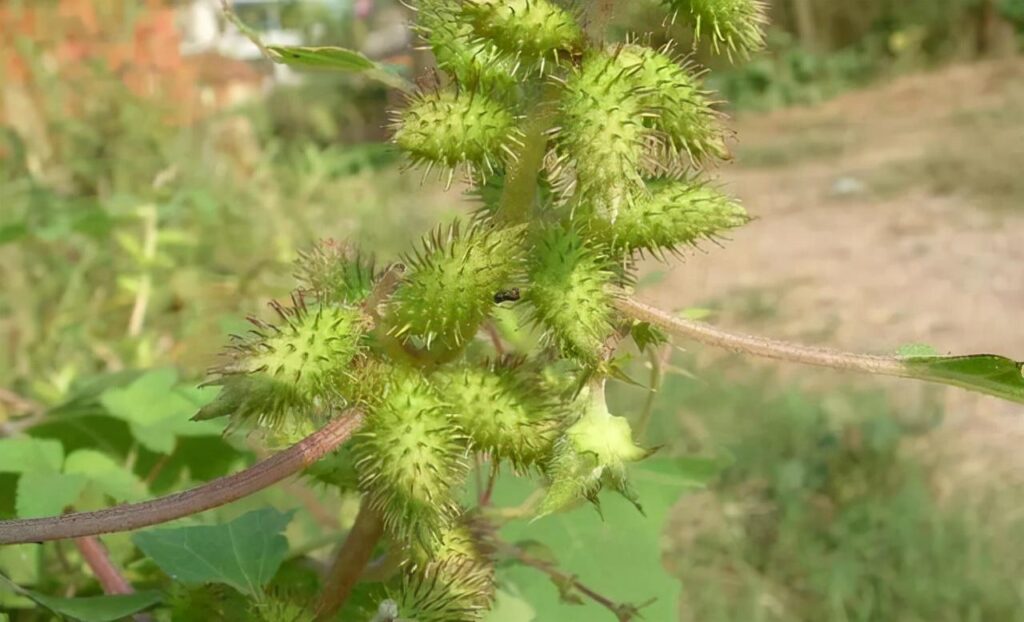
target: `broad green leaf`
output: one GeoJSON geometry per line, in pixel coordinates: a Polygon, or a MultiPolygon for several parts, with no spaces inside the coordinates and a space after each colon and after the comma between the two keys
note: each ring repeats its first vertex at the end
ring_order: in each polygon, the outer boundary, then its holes
{"type": "Polygon", "coordinates": [[[334,70],[363,74],[386,85],[409,92],[413,90],[412,85],[405,79],[390,71],[384,66],[371,60],[359,52],[345,48],[324,46],[320,47],[288,46],[271,46],[265,47],[272,60],[278,63],[308,68],[334,70]]]}
{"type": "Polygon", "coordinates": [[[87,449],[80,449],[70,454],[66,459],[64,469],[66,474],[79,474],[86,477],[90,482],[97,489],[119,502],[138,500],[147,497],[146,486],[137,475],[112,459],[109,455],[95,450],[87,449]]]}
{"type": "Polygon", "coordinates": [[[146,373],[127,386],[110,388],[102,393],[100,401],[111,415],[127,422],[134,437],[144,446],[152,451],[166,454],[172,452],[177,436],[194,436],[217,435],[222,432],[222,424],[190,421],[194,412],[213,396],[217,391],[203,390],[177,387],[178,375],[173,368],[154,370],[146,373]]]}
{"type": "Polygon", "coordinates": [[[0,472],[17,473],[37,472],[44,473],[56,473],[60,471],[64,458],[64,449],[59,441],[26,437],[24,438],[10,438],[0,439],[0,472]]]}
{"type": "Polygon", "coordinates": [[[111,595],[71,598],[48,596],[29,591],[25,592],[28,597],[54,612],[82,622],[113,622],[149,608],[162,601],[161,592],[154,590],[146,590],[124,595],[111,595]]]}
{"type": "Polygon", "coordinates": [[[905,364],[915,378],[942,383],[988,394],[1019,403],[1024,403],[1024,363],[994,355],[970,355],[968,356],[914,356],[905,358],[905,364]]]}
{"type": "Polygon", "coordinates": [[[160,529],[138,533],[133,538],[134,543],[165,572],[175,580],[185,583],[224,583],[254,598],[273,577],[287,552],[288,544],[282,532],[293,516],[291,512],[283,513],[269,507],[248,513],[229,523],[218,525],[160,529]]]}
{"type": "MultiPolygon", "coordinates": [[[[602,515],[587,506],[565,513],[548,516],[532,522],[513,522],[502,529],[501,534],[507,541],[532,540],[538,542],[557,557],[559,570],[571,575],[575,574],[582,583],[618,603],[638,605],[657,599],[640,611],[645,620],[667,621],[677,618],[680,583],[665,571],[662,562],[661,535],[669,510],[686,490],[701,486],[718,471],[707,460],[651,458],[630,469],[630,477],[647,515],[642,515],[626,500],[611,494],[602,495],[602,515]]],[[[582,606],[563,603],[558,587],[544,574],[532,568],[515,565],[499,568],[499,579],[519,587],[523,597],[537,610],[537,620],[558,620],[562,622],[589,622],[613,618],[607,610],[584,597],[582,606]]],[[[518,505],[535,488],[531,481],[509,478],[499,482],[495,497],[500,505],[518,505]]]]}
{"type": "Polygon", "coordinates": [[[16,500],[16,513],[21,518],[29,518],[59,515],[68,506],[76,501],[87,483],[87,479],[83,475],[39,472],[28,472],[19,477],[16,500]]]}

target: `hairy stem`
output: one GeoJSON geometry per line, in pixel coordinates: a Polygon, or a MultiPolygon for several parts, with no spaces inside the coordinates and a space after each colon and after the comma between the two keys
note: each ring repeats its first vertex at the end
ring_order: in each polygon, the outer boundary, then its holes
{"type": "Polygon", "coordinates": [[[140,503],[122,505],[94,512],[73,513],[55,517],[4,521],[0,521],[0,545],[39,542],[125,531],[167,522],[227,504],[260,491],[309,466],[347,441],[364,422],[364,414],[355,408],[333,419],[325,426],[289,448],[240,472],[217,479],[193,489],[140,503]]]}
{"type": "Polygon", "coordinates": [[[361,505],[353,526],[337,554],[325,579],[316,610],[317,620],[329,620],[341,609],[370,562],[377,544],[383,535],[384,529],[381,519],[365,500],[361,505]]]}
{"type": "Polygon", "coordinates": [[[917,377],[901,358],[890,356],[882,356],[852,353],[785,342],[762,337],[732,333],[707,324],[679,317],[645,303],[624,296],[616,299],[614,303],[617,309],[626,316],[657,326],[669,333],[678,337],[688,338],[708,345],[725,349],[733,352],[836,369],[859,371],[874,374],[904,377],[917,377]]]}
{"type": "Polygon", "coordinates": [[[537,197],[537,178],[542,168],[547,150],[548,134],[554,121],[554,91],[552,86],[547,85],[530,111],[522,148],[506,179],[499,205],[498,217],[508,224],[529,222],[532,217],[537,197]]]}

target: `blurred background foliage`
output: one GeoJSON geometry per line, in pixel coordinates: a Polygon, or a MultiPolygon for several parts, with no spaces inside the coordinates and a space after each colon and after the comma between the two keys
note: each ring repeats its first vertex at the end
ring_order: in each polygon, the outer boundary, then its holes
{"type": "MultiPolygon", "coordinates": [[[[0,0],[0,440],[56,441],[60,452],[51,481],[79,482],[71,465],[101,464],[99,481],[125,484],[74,488],[66,505],[84,509],[173,490],[250,464],[268,443],[185,431],[181,425],[207,396],[194,388],[229,333],[244,331],[244,315],[261,315],[269,299],[288,295],[294,256],[321,238],[353,239],[388,259],[437,221],[466,210],[458,192],[442,193],[437,181],[404,174],[394,152],[387,147],[384,109],[401,101],[374,84],[331,74],[283,77],[259,60],[242,61],[213,53],[180,54],[179,3],[102,0],[0,0]],[[126,390],[142,406],[161,405],[159,420],[118,400],[126,390]]],[[[972,503],[951,503],[936,493],[930,464],[916,448],[941,425],[946,403],[929,388],[902,402],[889,392],[783,376],[732,359],[667,353],[656,368],[668,372],[655,400],[648,441],[674,453],[731,454],[734,462],[709,490],[683,498],[670,521],[665,561],[683,583],[681,620],[1005,621],[1024,619],[1020,583],[1024,552],[1013,495],[980,494],[972,503]]],[[[732,67],[713,63],[709,83],[736,114],[821,102],[848,90],[953,63],[1011,56],[1020,48],[1024,26],[1024,0],[772,0],[768,52],[732,67]]],[[[280,27],[306,41],[359,48],[414,75],[428,64],[401,33],[405,10],[398,2],[278,3],[271,22],[258,6],[238,7],[243,18],[260,28],[280,27]]],[[[281,572],[301,575],[335,542],[353,507],[336,494],[297,483],[216,513],[230,517],[261,503],[304,508],[287,533],[296,551],[281,572]]],[[[49,545],[0,550],[0,570],[25,587],[65,595],[97,593],[98,588],[73,552],[49,545]]],[[[842,150],[825,130],[792,146],[740,150],[754,166],[778,167],[842,150]]],[[[980,131],[1012,153],[1023,107],[963,119],[966,143],[980,131]]],[[[976,184],[980,193],[999,191],[1005,203],[1020,206],[1024,191],[1009,158],[989,158],[976,184]]],[[[618,33],[659,31],[660,8],[652,1],[621,3],[613,27],[618,33]]],[[[910,172],[895,167],[885,179],[927,176],[936,185],[969,169],[962,151],[954,150],[910,172]]],[[[0,519],[40,510],[17,506],[17,487],[30,469],[0,468],[0,519]]],[[[107,539],[115,558],[137,579],[153,575],[125,536],[107,539]]],[[[773,302],[738,294],[719,303],[723,314],[771,315],[773,302]]],[[[643,415],[647,392],[623,385],[616,395],[620,411],[643,415]]],[[[31,606],[0,585],[0,611],[31,606]]],[[[636,361],[635,378],[646,379],[652,365],[636,361]]]]}

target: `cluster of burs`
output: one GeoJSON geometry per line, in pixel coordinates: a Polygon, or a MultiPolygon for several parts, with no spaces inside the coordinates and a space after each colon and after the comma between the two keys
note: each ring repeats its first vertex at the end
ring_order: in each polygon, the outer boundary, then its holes
{"type": "MultiPolygon", "coordinates": [[[[367,419],[356,438],[314,470],[324,479],[357,489],[383,522],[387,537],[408,558],[394,585],[380,587],[398,606],[400,617],[425,622],[482,619],[493,595],[493,569],[467,512],[465,482],[470,467],[479,457],[546,482],[546,492],[535,508],[538,515],[556,512],[611,488],[640,506],[628,482],[627,465],[651,454],[635,442],[628,420],[608,413],[603,380],[615,371],[614,344],[630,336],[643,346],[652,333],[615,316],[615,297],[630,282],[638,256],[660,257],[720,236],[749,220],[743,207],[701,178],[700,171],[729,156],[721,118],[694,71],[669,47],[651,48],[639,38],[609,43],[586,31],[591,14],[550,0],[423,0],[416,5],[416,32],[436,58],[438,70],[394,117],[394,142],[416,163],[447,178],[466,177],[479,208],[464,220],[436,230],[402,260],[379,269],[351,244],[323,244],[299,259],[300,286],[289,305],[276,305],[278,323],[257,322],[250,336],[237,339],[217,379],[222,393],[199,417],[230,415],[238,422],[268,427],[361,409],[367,419]]],[[[715,51],[743,55],[761,45],[762,7],[754,0],[666,0],[666,22],[685,23],[715,51]]]]}

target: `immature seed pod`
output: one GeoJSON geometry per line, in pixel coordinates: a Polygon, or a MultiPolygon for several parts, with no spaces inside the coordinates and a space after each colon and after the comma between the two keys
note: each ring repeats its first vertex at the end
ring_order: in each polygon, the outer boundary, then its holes
{"type": "Polygon", "coordinates": [[[490,94],[496,99],[504,99],[512,96],[518,83],[515,58],[503,53],[489,40],[478,37],[468,17],[462,14],[459,0],[427,0],[419,3],[419,19],[415,29],[428,45],[434,54],[438,67],[450,75],[462,88],[490,94]]]}
{"type": "Polygon", "coordinates": [[[560,102],[559,125],[553,133],[557,158],[551,174],[566,195],[575,190],[596,213],[612,218],[617,211],[643,189],[641,170],[646,155],[652,151],[654,135],[643,123],[648,112],[645,107],[647,91],[637,88],[633,77],[641,67],[624,68],[613,55],[602,52],[595,52],[586,56],[581,64],[564,82],[564,91],[560,102]]]}
{"type": "Polygon", "coordinates": [[[637,44],[626,44],[617,51],[616,57],[621,65],[632,71],[633,82],[647,93],[648,106],[657,112],[647,122],[661,132],[668,147],[677,152],[685,152],[693,162],[728,159],[730,155],[725,142],[725,131],[720,122],[721,115],[710,106],[707,92],[702,90],[697,80],[685,66],[670,56],[668,46],[659,51],[637,44]]]}
{"type": "Polygon", "coordinates": [[[517,127],[518,120],[515,114],[503,104],[475,91],[461,91],[446,89],[431,93],[415,96],[408,107],[400,113],[393,125],[395,142],[418,164],[438,165],[449,170],[449,184],[457,167],[464,164],[471,175],[475,173],[492,174],[501,167],[504,161],[515,156],[514,146],[520,144],[521,131],[517,127]]]}
{"type": "Polygon", "coordinates": [[[438,229],[422,243],[422,251],[405,259],[408,269],[407,275],[392,298],[389,319],[392,334],[400,337],[415,336],[424,339],[428,347],[435,341],[448,348],[459,347],[475,334],[480,324],[493,308],[495,294],[509,287],[522,274],[522,251],[520,239],[524,226],[497,229],[486,223],[475,223],[464,232],[457,222],[447,229],[438,229]]]}
{"type": "Polygon", "coordinates": [[[522,472],[532,466],[540,466],[548,457],[557,430],[550,407],[528,389],[516,375],[515,369],[496,364],[487,367],[467,366],[441,372],[435,380],[450,403],[459,424],[469,437],[471,449],[489,453],[493,461],[507,460],[517,471],[522,472]]]}
{"type": "Polygon", "coordinates": [[[588,500],[598,506],[598,494],[605,484],[617,491],[641,509],[638,498],[629,483],[626,470],[627,463],[640,461],[654,452],[640,447],[634,443],[627,418],[610,415],[605,399],[603,381],[585,388],[578,398],[578,403],[582,411],[577,421],[568,428],[557,443],[555,455],[549,468],[550,486],[537,512],[541,516],[561,510],[582,499],[588,500]]]}
{"type": "Polygon", "coordinates": [[[720,53],[723,46],[731,59],[734,52],[744,57],[764,47],[764,34],[763,29],[767,21],[765,4],[760,0],[662,0],[676,16],[681,16],[691,24],[698,39],[703,38],[710,39],[715,52],[720,53]]]}
{"type": "Polygon", "coordinates": [[[410,567],[403,573],[401,585],[397,593],[391,596],[398,605],[398,612],[401,620],[415,620],[419,622],[479,622],[490,608],[494,593],[493,578],[491,572],[482,572],[478,564],[468,560],[453,559],[429,563],[422,567],[410,567]]]}
{"type": "Polygon", "coordinates": [[[323,302],[330,304],[359,304],[371,293],[376,276],[373,258],[365,255],[352,246],[329,239],[321,241],[309,251],[300,253],[296,266],[296,279],[300,282],[300,291],[313,295],[323,302]]]}
{"type": "Polygon", "coordinates": [[[354,448],[360,487],[370,505],[381,517],[387,531],[400,542],[420,545],[429,549],[444,532],[452,526],[460,511],[455,495],[466,469],[464,440],[447,405],[422,375],[413,370],[394,368],[388,387],[369,407],[369,416],[354,448]]]}
{"type": "Polygon", "coordinates": [[[745,209],[734,199],[704,184],[689,181],[670,180],[650,184],[650,197],[635,202],[620,212],[614,222],[596,219],[590,222],[592,235],[620,253],[648,252],[660,257],[666,252],[677,252],[681,247],[694,245],[703,240],[716,240],[732,229],[747,223],[750,219],[745,209]]]}
{"type": "Polygon", "coordinates": [[[273,307],[281,319],[281,325],[274,325],[251,318],[256,328],[249,339],[234,335],[230,362],[215,371],[221,376],[210,383],[223,385],[222,391],[215,400],[199,411],[195,419],[205,419],[232,414],[238,421],[251,421],[272,427],[281,423],[288,414],[308,414],[320,401],[343,402],[345,397],[341,389],[349,375],[353,373],[355,360],[363,351],[363,337],[369,326],[368,319],[356,308],[319,304],[309,307],[300,295],[294,295],[291,309],[274,302],[273,307]]]}
{"type": "Polygon", "coordinates": [[[531,64],[537,63],[543,73],[548,63],[558,63],[561,56],[566,56],[583,47],[584,33],[577,21],[570,13],[548,0],[463,0],[463,11],[472,21],[476,34],[480,37],[491,41],[505,53],[518,57],[531,64]]]}
{"type": "Polygon", "coordinates": [[[530,260],[526,298],[533,307],[534,320],[548,330],[547,338],[555,344],[564,355],[588,365],[594,365],[599,362],[603,345],[613,331],[611,298],[605,287],[615,278],[607,260],[587,244],[575,229],[551,227],[538,234],[530,260]]]}

